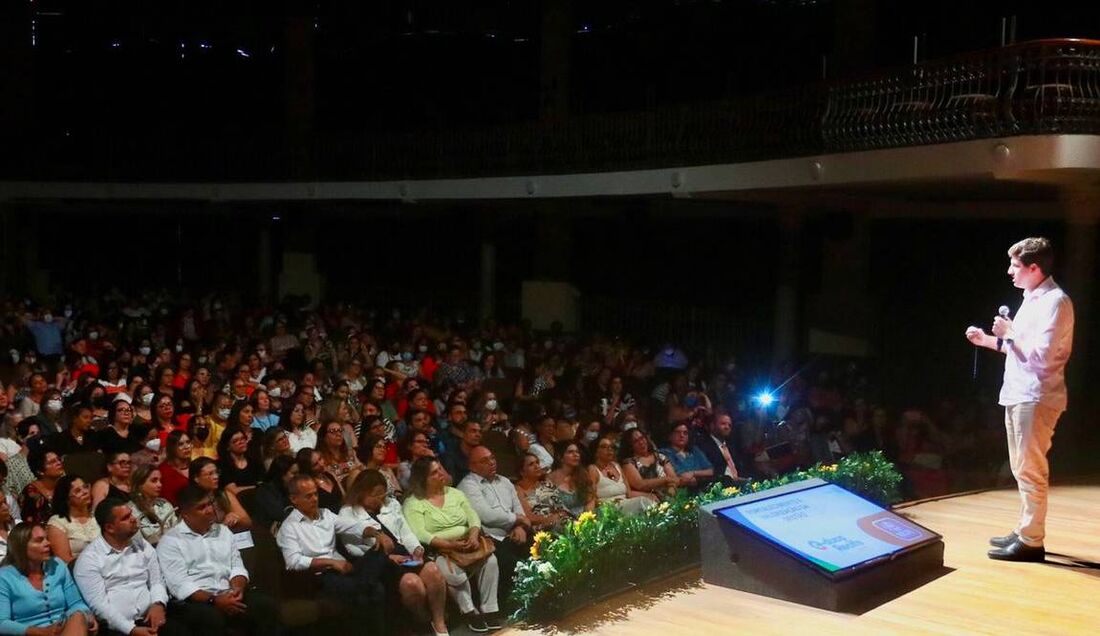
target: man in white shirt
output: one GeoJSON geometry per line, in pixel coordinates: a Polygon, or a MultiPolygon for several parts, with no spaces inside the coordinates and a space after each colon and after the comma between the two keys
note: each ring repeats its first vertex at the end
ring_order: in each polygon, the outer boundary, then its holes
{"type": "Polygon", "coordinates": [[[497,597],[502,600],[507,599],[516,563],[528,555],[533,535],[530,522],[526,517],[514,486],[510,481],[497,473],[497,462],[492,452],[486,446],[476,446],[469,452],[469,473],[459,482],[458,487],[466,496],[481,521],[483,530],[496,544],[496,554],[500,570],[501,587],[497,597]]]}
{"type": "Polygon", "coordinates": [[[279,633],[276,606],[269,597],[253,589],[248,589],[249,579],[231,531],[225,526],[215,522],[214,502],[210,495],[193,485],[187,485],[178,494],[181,522],[162,537],[156,549],[164,583],[174,602],[169,605],[172,620],[179,620],[193,633],[208,636],[225,634],[228,627],[265,636],[279,633]]]}
{"type": "Polygon", "coordinates": [[[95,516],[102,534],[85,548],[76,562],[73,573],[81,593],[100,621],[100,635],[115,634],[135,636],[147,636],[187,633],[177,621],[167,624],[166,615],[168,596],[161,574],[155,551],[138,533],[138,521],[127,501],[116,498],[107,498],[96,507],[95,516]]]}
{"type": "Polygon", "coordinates": [[[991,335],[972,325],[966,331],[966,338],[975,345],[989,348],[1007,355],[999,402],[1004,408],[1010,463],[1022,501],[1021,516],[1016,529],[1005,537],[992,537],[988,557],[999,560],[1041,562],[1045,560],[1044,544],[1049,472],[1047,457],[1056,424],[1067,403],[1064,369],[1072,350],[1074,316],[1073,303],[1052,278],[1053,252],[1050,242],[1044,238],[1027,238],[1013,245],[1008,251],[1010,263],[1007,272],[1016,287],[1024,290],[1024,300],[1013,320],[1001,315],[994,319],[991,335]]]}
{"type": "Polygon", "coordinates": [[[395,545],[376,525],[335,515],[330,510],[319,507],[316,482],[307,475],[296,475],[288,485],[290,500],[294,508],[282,523],[276,535],[276,541],[283,555],[286,569],[290,571],[308,571],[320,574],[321,594],[350,605],[360,626],[364,620],[375,630],[369,633],[385,633],[383,621],[385,595],[384,580],[397,566],[386,556],[394,551],[395,545]],[[336,548],[337,534],[347,537],[355,537],[370,551],[350,563],[336,548]]]}

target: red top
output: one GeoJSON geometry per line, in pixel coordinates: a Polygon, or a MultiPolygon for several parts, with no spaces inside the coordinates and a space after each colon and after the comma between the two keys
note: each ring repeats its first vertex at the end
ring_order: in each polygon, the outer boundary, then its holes
{"type": "Polygon", "coordinates": [[[161,474],[162,486],[161,496],[171,503],[176,506],[178,493],[189,483],[188,477],[184,475],[167,462],[163,462],[158,468],[161,474]]]}

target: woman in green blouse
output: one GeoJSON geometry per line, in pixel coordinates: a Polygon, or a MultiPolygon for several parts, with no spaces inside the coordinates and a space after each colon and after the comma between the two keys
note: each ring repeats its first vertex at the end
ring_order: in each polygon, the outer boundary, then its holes
{"type": "Polygon", "coordinates": [[[447,582],[449,592],[462,612],[472,631],[480,633],[502,627],[497,597],[499,572],[496,558],[493,554],[462,569],[442,553],[473,551],[480,545],[481,533],[480,519],[462,492],[449,486],[450,477],[436,459],[425,457],[415,461],[412,466],[408,495],[403,507],[403,513],[412,530],[431,556],[447,582]],[[473,604],[470,578],[475,580],[479,589],[480,609],[473,604]]]}

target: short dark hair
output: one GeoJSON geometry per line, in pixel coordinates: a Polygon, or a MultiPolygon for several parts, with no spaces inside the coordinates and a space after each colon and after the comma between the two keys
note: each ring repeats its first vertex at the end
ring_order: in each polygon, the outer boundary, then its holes
{"type": "Polygon", "coordinates": [[[1008,253],[1010,257],[1019,259],[1025,266],[1037,265],[1044,275],[1050,276],[1054,261],[1054,251],[1049,239],[1042,237],[1030,237],[1017,242],[1009,248],[1008,253]]]}
{"type": "Polygon", "coordinates": [[[97,523],[101,530],[106,528],[109,523],[113,522],[115,518],[114,513],[114,508],[130,505],[127,501],[117,497],[108,497],[99,503],[94,512],[94,516],[97,523]]]}
{"type": "Polygon", "coordinates": [[[193,509],[199,504],[208,498],[209,494],[194,484],[188,484],[179,491],[177,495],[177,501],[179,509],[181,512],[193,509]]]}
{"type": "Polygon", "coordinates": [[[292,495],[298,494],[300,492],[301,484],[308,482],[311,483],[316,483],[312,476],[305,474],[299,473],[292,478],[288,485],[288,493],[292,495]]]}

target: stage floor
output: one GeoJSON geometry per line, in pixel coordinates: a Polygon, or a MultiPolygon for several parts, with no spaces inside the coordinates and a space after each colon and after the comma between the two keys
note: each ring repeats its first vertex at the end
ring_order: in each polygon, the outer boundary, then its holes
{"type": "Polygon", "coordinates": [[[988,538],[1012,530],[1020,502],[1015,490],[990,491],[898,507],[901,513],[944,536],[945,566],[953,570],[920,588],[858,616],[833,613],[702,583],[698,569],[609,599],[554,624],[508,629],[500,634],[576,633],[654,635],[738,634],[796,636],[872,634],[1100,634],[1100,569],[1087,567],[1089,563],[1100,563],[1100,479],[1084,485],[1064,485],[1051,488],[1046,564],[1017,564],[989,560],[986,556],[988,538]]]}

